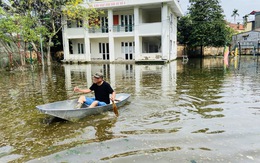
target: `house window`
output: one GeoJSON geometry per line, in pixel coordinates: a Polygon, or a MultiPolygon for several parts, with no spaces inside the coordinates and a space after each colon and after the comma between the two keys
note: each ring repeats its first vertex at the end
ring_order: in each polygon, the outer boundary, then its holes
{"type": "Polygon", "coordinates": [[[83,21],[78,19],[76,21],[77,27],[82,27],[83,25],[83,21]]]}
{"type": "Polygon", "coordinates": [[[103,60],[109,60],[109,43],[99,43],[99,53],[101,53],[103,57],[103,60]]]}
{"type": "Polygon", "coordinates": [[[67,20],[67,27],[70,28],[76,28],[77,27],[78,28],[83,27],[83,21],[81,20],[78,19],[74,20],[67,20]]]}
{"type": "Polygon", "coordinates": [[[101,25],[102,33],[108,33],[108,18],[106,17],[101,17],[101,25]]]}
{"type": "Polygon", "coordinates": [[[120,24],[122,29],[120,30],[126,32],[131,32],[133,31],[134,23],[134,15],[121,15],[121,19],[120,23],[122,24],[120,24]]]}
{"type": "Polygon", "coordinates": [[[133,59],[134,47],[135,49],[134,44],[134,42],[121,42],[121,52],[123,56],[124,54],[124,58],[127,60],[133,60],[134,58],[133,59]]]}
{"type": "Polygon", "coordinates": [[[72,21],[71,20],[67,20],[67,26],[68,28],[72,28],[72,21]]]}
{"type": "Polygon", "coordinates": [[[99,53],[102,53],[102,45],[103,44],[99,43],[99,53]]]}
{"type": "Polygon", "coordinates": [[[84,54],[84,44],[78,43],[78,54],[84,54]]]}

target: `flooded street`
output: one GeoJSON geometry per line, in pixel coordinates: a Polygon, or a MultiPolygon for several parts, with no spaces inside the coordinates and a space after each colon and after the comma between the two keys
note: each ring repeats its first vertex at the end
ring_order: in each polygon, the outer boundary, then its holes
{"type": "Polygon", "coordinates": [[[212,162],[260,162],[260,64],[257,57],[242,57],[240,61],[236,58],[232,58],[228,68],[223,67],[223,58],[191,59],[186,63],[179,60],[163,65],[111,64],[66,65],[54,66],[44,71],[40,69],[34,71],[9,73],[1,71],[0,82],[0,162],[84,162],[126,162],[185,162],[189,163],[212,162]],[[91,75],[98,71],[103,71],[106,81],[110,83],[117,93],[130,93],[131,97],[127,104],[119,109],[119,117],[115,116],[113,112],[109,112],[99,115],[88,117],[76,122],[63,121],[44,114],[36,110],[35,106],[52,102],[77,98],[79,94],[73,92],[74,87],[86,88],[92,84],[91,75]]]}

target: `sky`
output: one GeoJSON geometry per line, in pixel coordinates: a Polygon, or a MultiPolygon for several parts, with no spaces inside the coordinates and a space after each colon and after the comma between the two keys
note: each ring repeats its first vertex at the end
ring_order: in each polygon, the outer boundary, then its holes
{"type": "MultiPolygon", "coordinates": [[[[231,17],[232,14],[234,9],[237,9],[238,11],[239,16],[236,17],[236,22],[238,22],[242,23],[243,21],[243,16],[250,13],[254,10],[256,10],[260,11],[260,0],[220,0],[220,3],[224,11],[225,19],[230,22],[234,23],[234,17],[231,17]]],[[[189,5],[189,0],[179,0],[180,2],[181,7],[185,15],[187,13],[187,9],[190,4],[189,5]]],[[[254,20],[255,17],[252,15],[253,16],[249,16],[248,20],[254,20]]]]}

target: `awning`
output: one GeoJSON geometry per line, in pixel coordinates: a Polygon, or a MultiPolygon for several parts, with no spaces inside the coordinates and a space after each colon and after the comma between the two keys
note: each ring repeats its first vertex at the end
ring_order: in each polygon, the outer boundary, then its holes
{"type": "Polygon", "coordinates": [[[244,34],[246,35],[242,35],[242,37],[248,37],[250,35],[248,34],[244,34]]]}

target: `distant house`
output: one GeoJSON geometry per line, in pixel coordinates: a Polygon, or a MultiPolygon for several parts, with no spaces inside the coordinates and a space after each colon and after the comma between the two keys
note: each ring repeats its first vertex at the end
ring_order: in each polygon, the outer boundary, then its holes
{"type": "Polygon", "coordinates": [[[260,31],[260,11],[253,11],[249,14],[251,15],[255,15],[255,21],[251,22],[253,23],[252,28],[253,31],[260,31]]]}
{"type": "Polygon", "coordinates": [[[249,14],[251,15],[255,15],[255,20],[248,23],[248,28],[251,27],[248,31],[237,34],[232,37],[232,43],[233,47],[238,46],[238,42],[240,44],[242,49],[244,52],[244,54],[255,54],[259,53],[260,47],[260,11],[253,11],[249,14]]]}
{"type": "Polygon", "coordinates": [[[260,43],[260,31],[247,31],[249,32],[244,32],[237,34],[233,36],[232,37],[232,42],[233,48],[238,46],[240,44],[241,46],[242,51],[243,49],[243,54],[254,54],[259,53],[260,43]]]}
{"type": "MultiPolygon", "coordinates": [[[[100,18],[100,28],[92,28],[82,27],[81,23],[73,22],[69,22],[64,26],[63,31],[64,61],[106,61],[110,62],[121,61],[164,60],[172,60],[177,58],[177,18],[183,15],[182,11],[179,4],[176,0],[100,0],[85,0],[84,7],[89,8],[88,2],[95,8],[104,10],[106,15],[100,18]]],[[[65,17],[64,19],[65,23],[67,21],[65,17]]]]}
{"type": "Polygon", "coordinates": [[[232,23],[228,23],[228,26],[233,29],[237,32],[239,33],[244,32],[245,28],[244,28],[243,24],[237,23],[238,24],[232,23]]]}

